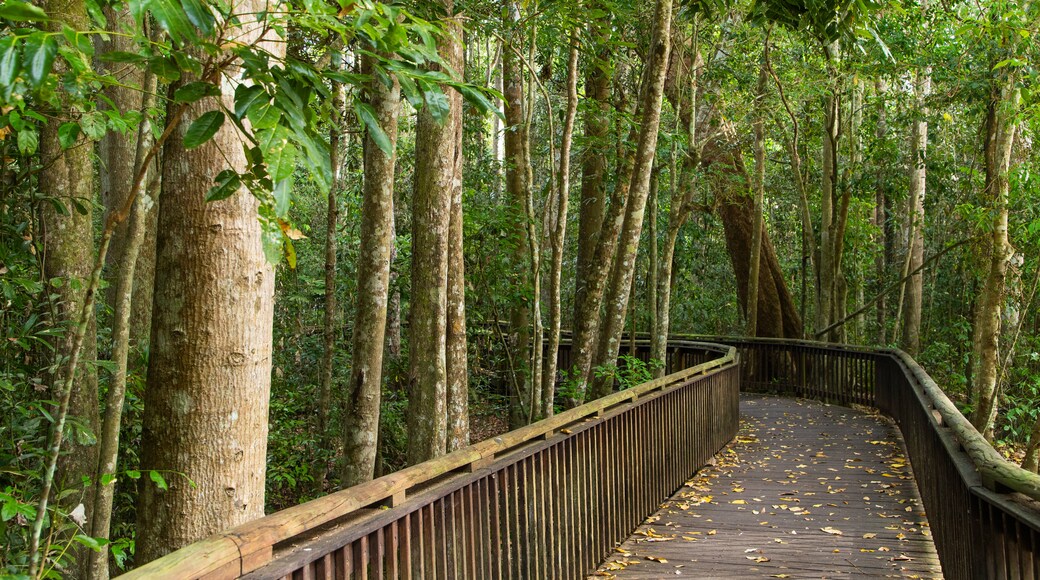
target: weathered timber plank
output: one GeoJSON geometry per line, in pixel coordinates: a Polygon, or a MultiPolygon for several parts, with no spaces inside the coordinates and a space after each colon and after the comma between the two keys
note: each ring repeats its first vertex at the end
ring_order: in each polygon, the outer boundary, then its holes
{"type": "Polygon", "coordinates": [[[774,397],[746,396],[741,400],[742,424],[739,436],[707,467],[694,476],[601,565],[595,576],[627,579],[676,577],[709,578],[773,577],[806,578],[858,577],[941,578],[941,569],[908,460],[893,426],[881,417],[848,408],[774,397]]]}

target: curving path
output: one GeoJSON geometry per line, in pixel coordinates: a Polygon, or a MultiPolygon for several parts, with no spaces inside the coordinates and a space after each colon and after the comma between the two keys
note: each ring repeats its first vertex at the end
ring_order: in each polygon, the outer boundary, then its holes
{"type": "Polygon", "coordinates": [[[602,564],[594,577],[639,578],[942,578],[941,569],[915,483],[897,431],[888,420],[868,412],[802,400],[754,395],[741,395],[741,429],[736,439],[715,458],[714,464],[699,471],[602,564]]]}

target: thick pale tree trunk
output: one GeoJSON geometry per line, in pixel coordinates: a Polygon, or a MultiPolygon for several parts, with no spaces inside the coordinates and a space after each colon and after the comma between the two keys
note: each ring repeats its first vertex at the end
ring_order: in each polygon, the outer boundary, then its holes
{"type": "MultiPolygon", "coordinates": [[[[469,395],[465,304],[465,274],[464,259],[462,182],[463,176],[463,106],[461,94],[453,91],[448,95],[451,102],[451,124],[454,131],[454,157],[448,247],[448,283],[446,333],[447,413],[447,434],[446,451],[450,452],[469,445],[469,418],[468,399],[469,395]]],[[[457,41],[445,48],[453,54],[454,61],[449,61],[463,79],[462,43],[457,41]]],[[[451,21],[448,33],[458,40],[462,38],[462,28],[458,21],[451,21]]]]}
{"type": "Polygon", "coordinates": [[[986,164],[986,185],[985,196],[991,209],[992,218],[985,278],[976,310],[973,347],[975,366],[973,374],[971,421],[980,432],[990,438],[997,407],[999,372],[999,339],[1001,332],[1001,314],[1004,303],[1007,270],[1011,252],[1008,234],[1008,200],[1013,146],[1020,95],[1013,67],[1005,67],[994,73],[987,125],[985,152],[986,164]]]}
{"type": "MultiPolygon", "coordinates": [[[[600,333],[595,361],[599,365],[613,364],[617,358],[635,267],[635,262],[649,190],[659,128],[664,87],[668,69],[671,40],[672,0],[658,0],[655,9],[653,35],[641,99],[640,133],[634,160],[629,199],[627,203],[615,260],[616,266],[605,295],[604,325],[600,333]]],[[[588,398],[595,399],[611,392],[613,388],[613,377],[600,375],[592,381],[588,398]]]]}
{"type": "Polygon", "coordinates": [[[555,227],[549,236],[550,253],[549,292],[549,319],[547,356],[543,367],[541,409],[540,415],[545,418],[553,415],[554,392],[557,370],[557,353],[560,342],[560,333],[562,320],[561,289],[562,268],[570,189],[570,157],[573,133],[578,100],[577,83],[578,40],[576,31],[572,31],[571,35],[567,74],[567,105],[562,132],[559,160],[557,194],[557,204],[555,208],[547,208],[547,211],[556,211],[555,227]]]}
{"type": "MultiPolygon", "coordinates": [[[[274,290],[274,271],[263,254],[257,200],[244,191],[226,200],[208,203],[204,200],[218,173],[224,169],[245,170],[247,163],[241,138],[231,123],[225,123],[213,139],[190,151],[181,142],[189,123],[219,104],[211,97],[185,107],[183,121],[164,149],[157,247],[155,301],[143,424],[141,468],[161,472],[170,486],[165,491],[149,481],[142,482],[137,509],[137,563],[145,563],[196,540],[263,515],[270,384],[274,290]]],[[[250,22],[239,29],[238,41],[249,44],[256,40],[261,30],[250,22]]],[[[236,7],[245,15],[263,9],[261,2],[249,0],[236,7]]],[[[260,46],[275,53],[285,48],[282,43],[262,39],[260,46]]],[[[233,108],[231,87],[227,86],[221,106],[233,108]]],[[[197,80],[185,73],[179,84],[197,80]]]]}
{"type": "Polygon", "coordinates": [[[901,346],[907,352],[913,356],[919,355],[923,292],[923,272],[920,268],[924,260],[924,225],[925,217],[924,204],[926,192],[926,172],[928,125],[926,118],[928,111],[925,101],[931,93],[931,66],[925,66],[917,71],[915,87],[915,118],[913,122],[910,147],[911,167],[908,206],[908,272],[916,272],[907,279],[904,290],[905,296],[905,314],[903,318],[901,346]]]}
{"type": "MultiPolygon", "coordinates": [[[[344,455],[341,475],[341,486],[348,487],[373,479],[375,468],[382,381],[383,357],[389,290],[390,264],[394,246],[394,183],[400,90],[395,77],[389,87],[376,79],[368,84],[368,102],[374,110],[380,126],[395,149],[388,155],[380,149],[370,135],[366,135],[364,143],[364,173],[360,241],[358,260],[358,294],[353,334],[352,368],[344,399],[343,428],[344,455]]],[[[364,56],[363,70],[372,70],[371,56],[364,56]]]]}
{"type": "MultiPolygon", "coordinates": [[[[419,111],[416,129],[416,161],[413,196],[411,305],[409,331],[409,400],[407,425],[408,437],[407,459],[412,465],[445,453],[447,438],[447,392],[446,343],[448,295],[448,253],[451,207],[456,178],[456,124],[462,121],[453,114],[441,124],[436,121],[426,107],[419,111]]],[[[439,51],[447,66],[457,69],[462,52],[455,48],[455,41],[443,38],[439,42],[439,51]]],[[[452,0],[442,0],[441,6],[449,16],[453,13],[452,0]]],[[[449,95],[455,91],[442,87],[449,95]]]]}

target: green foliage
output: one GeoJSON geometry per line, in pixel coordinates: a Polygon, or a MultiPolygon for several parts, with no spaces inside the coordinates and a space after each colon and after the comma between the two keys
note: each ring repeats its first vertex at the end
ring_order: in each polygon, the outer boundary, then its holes
{"type": "Polygon", "coordinates": [[[654,370],[663,367],[663,362],[655,359],[649,361],[645,361],[633,355],[619,355],[618,365],[606,365],[595,367],[592,371],[597,378],[612,378],[617,383],[619,390],[625,390],[648,381],[652,380],[654,370]]]}

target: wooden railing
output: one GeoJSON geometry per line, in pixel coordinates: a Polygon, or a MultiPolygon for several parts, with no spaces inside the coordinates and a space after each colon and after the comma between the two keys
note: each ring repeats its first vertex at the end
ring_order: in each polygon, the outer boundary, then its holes
{"type": "Polygon", "coordinates": [[[739,371],[734,348],[693,342],[676,342],[672,365],[691,365],[668,376],[605,397],[540,422],[369,482],[271,515],[193,544],[133,571],[127,578],[547,578],[581,578],[587,574],[656,507],[734,436],[738,426],[739,371]]]}
{"type": "MultiPolygon", "coordinates": [[[[359,578],[581,578],[663,500],[734,435],[737,425],[737,389],[809,398],[835,404],[872,406],[892,417],[902,431],[946,578],[1040,578],[1040,478],[1002,460],[965,419],[922,368],[903,352],[800,341],[696,336],[701,341],[730,345],[730,349],[688,340],[670,342],[668,370],[692,367],[446,456],[270,516],[179,550],[132,573],[138,577],[359,578]]],[[[637,340],[636,356],[648,358],[649,344],[637,340]]],[[[567,369],[570,353],[565,346],[560,353],[560,366],[567,369]]]]}
{"type": "Polygon", "coordinates": [[[1040,492],[1040,478],[1002,459],[970,424],[923,369],[909,356],[898,350],[879,350],[797,341],[731,338],[710,338],[739,348],[743,389],[810,398],[840,404],[856,403],[873,406],[893,418],[902,432],[946,578],[961,579],[1040,578],[1040,492]]]}

